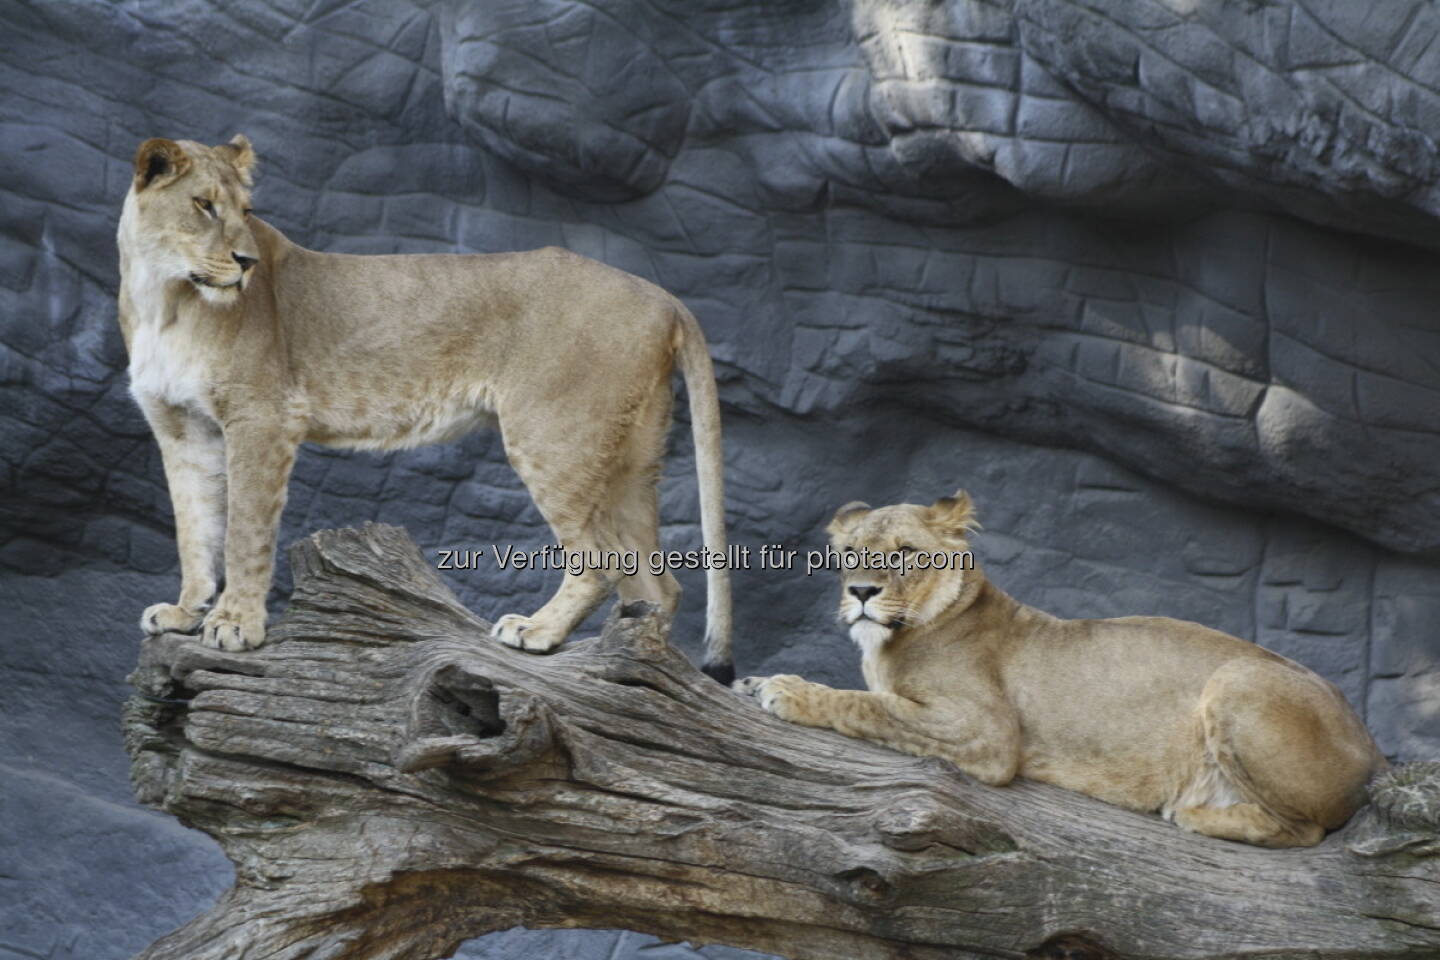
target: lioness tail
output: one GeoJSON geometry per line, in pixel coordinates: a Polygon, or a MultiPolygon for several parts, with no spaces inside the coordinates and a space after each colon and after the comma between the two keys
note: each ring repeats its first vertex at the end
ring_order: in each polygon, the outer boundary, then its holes
{"type": "MultiPolygon", "coordinates": [[[[678,355],[680,369],[687,388],[694,444],[703,542],[708,551],[725,553],[727,549],[724,491],[724,462],[718,397],[710,354],[697,319],[677,300],[676,311],[681,333],[678,355]]],[[[731,596],[728,570],[712,566],[707,571],[707,598],[704,672],[727,687],[735,679],[731,647],[731,596]]]]}

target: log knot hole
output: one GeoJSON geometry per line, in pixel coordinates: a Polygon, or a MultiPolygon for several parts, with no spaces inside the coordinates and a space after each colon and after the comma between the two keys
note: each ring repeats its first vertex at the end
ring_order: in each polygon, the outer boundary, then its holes
{"type": "Polygon", "coordinates": [[[618,619],[639,619],[656,612],[658,608],[652,603],[637,600],[621,604],[618,610],[618,619]]]}
{"type": "Polygon", "coordinates": [[[977,856],[1012,852],[1019,849],[1015,839],[998,824],[966,813],[931,794],[914,792],[902,796],[876,813],[872,823],[882,843],[891,849],[909,852],[915,852],[935,847],[977,856]]]}
{"type": "Polygon", "coordinates": [[[547,707],[534,696],[512,688],[502,697],[493,680],[465,660],[447,659],[421,668],[412,682],[409,719],[401,739],[393,750],[392,763],[401,772],[412,773],[443,766],[454,766],[467,773],[489,775],[530,762],[555,744],[554,723],[547,707]]]}
{"type": "Polygon", "coordinates": [[[1104,947],[1096,935],[1088,931],[1071,931],[1053,935],[1034,948],[1025,953],[1026,960],[1117,960],[1116,955],[1104,947]]]}
{"type": "Polygon", "coordinates": [[[502,734],[506,726],[499,709],[500,699],[493,682],[488,677],[477,674],[457,663],[448,663],[435,670],[420,696],[416,699],[412,717],[412,728],[417,736],[467,736],[483,738],[502,734]]]}
{"type": "Polygon", "coordinates": [[[894,885],[876,870],[868,867],[859,867],[839,873],[837,878],[844,883],[850,901],[869,906],[880,905],[889,902],[895,891],[894,885]]]}

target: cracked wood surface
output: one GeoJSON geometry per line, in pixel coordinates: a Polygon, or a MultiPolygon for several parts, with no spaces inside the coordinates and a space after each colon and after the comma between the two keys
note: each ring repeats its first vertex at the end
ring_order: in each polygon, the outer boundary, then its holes
{"type": "Polygon", "coordinates": [[[1067,791],[1025,781],[1001,790],[979,785],[940,760],[912,758],[832,733],[787,725],[706,679],[665,641],[665,625],[645,610],[617,610],[601,635],[541,658],[493,644],[485,622],[458,604],[402,530],[370,526],[315,534],[292,550],[296,586],[290,609],[260,652],[225,654],[174,634],[145,641],[124,723],[137,795],[217,839],[236,867],[236,885],[207,913],[153,945],[143,959],[446,957],[465,939],[507,927],[625,927],[672,939],[733,944],[796,958],[1086,957],[1165,958],[1435,957],[1440,950],[1440,860],[1397,852],[1361,858],[1345,846],[1363,823],[1309,850],[1269,851],[1200,837],[1067,791]]]}

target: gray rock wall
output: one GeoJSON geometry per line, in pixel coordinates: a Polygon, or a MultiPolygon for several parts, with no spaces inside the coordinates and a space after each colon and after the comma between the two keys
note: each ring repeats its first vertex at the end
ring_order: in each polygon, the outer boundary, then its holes
{"type": "MultiPolygon", "coordinates": [[[[975,493],[986,529],[974,545],[994,579],[1022,599],[1070,617],[1154,612],[1203,621],[1294,656],[1340,683],[1392,757],[1440,753],[1440,225],[1437,11],[1419,0],[1224,3],[1219,0],[779,3],[598,2],[21,4],[0,6],[0,360],[0,677],[0,956],[125,957],[209,903],[230,877],[207,840],[131,803],[116,719],[142,608],[177,589],[169,507],[156,449],[126,392],[123,349],[114,325],[114,228],[136,144],[154,134],[217,142],[243,130],[262,155],[256,210],[302,244],[347,252],[493,251],[558,243],[652,279],[683,297],[705,325],[723,386],[731,540],[811,549],[838,503],[933,499],[963,485],[975,493]]],[[[307,449],[298,464],[282,538],[371,518],[405,525],[427,550],[548,543],[549,534],[490,436],[384,457],[307,449]]],[[[855,653],[832,621],[833,585],[822,576],[752,570],[735,577],[738,666],[858,686],[855,653]]],[[[467,945],[469,956],[676,957],[691,954],[632,934],[509,932],[467,945]]],[[[534,607],[554,582],[488,568],[451,575],[459,594],[484,616],[534,607]]],[[[699,544],[687,431],[678,428],[663,490],[667,545],[699,544]]],[[[689,576],[678,639],[693,649],[703,618],[703,580],[689,576]]]]}

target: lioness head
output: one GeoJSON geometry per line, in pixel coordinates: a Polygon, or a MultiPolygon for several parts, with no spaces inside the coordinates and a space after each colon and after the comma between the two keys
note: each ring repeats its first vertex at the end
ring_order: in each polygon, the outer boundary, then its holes
{"type": "Polygon", "coordinates": [[[134,159],[134,176],[122,217],[122,236],[128,233],[131,254],[141,260],[140,266],[162,281],[179,280],[192,284],[210,303],[233,303],[242,292],[260,255],[249,224],[251,172],[256,158],[248,138],[238,134],[229,143],[211,147],[194,142],[153,138],[141,144],[134,159]]]}
{"type": "Polygon", "coordinates": [[[902,504],[873,509],[860,502],[848,504],[838,511],[827,528],[832,545],[843,561],[839,617],[850,626],[850,637],[863,646],[881,644],[899,630],[921,626],[935,618],[959,597],[968,569],[972,569],[966,536],[976,525],[971,499],[962,490],[929,506],[902,504]]]}

